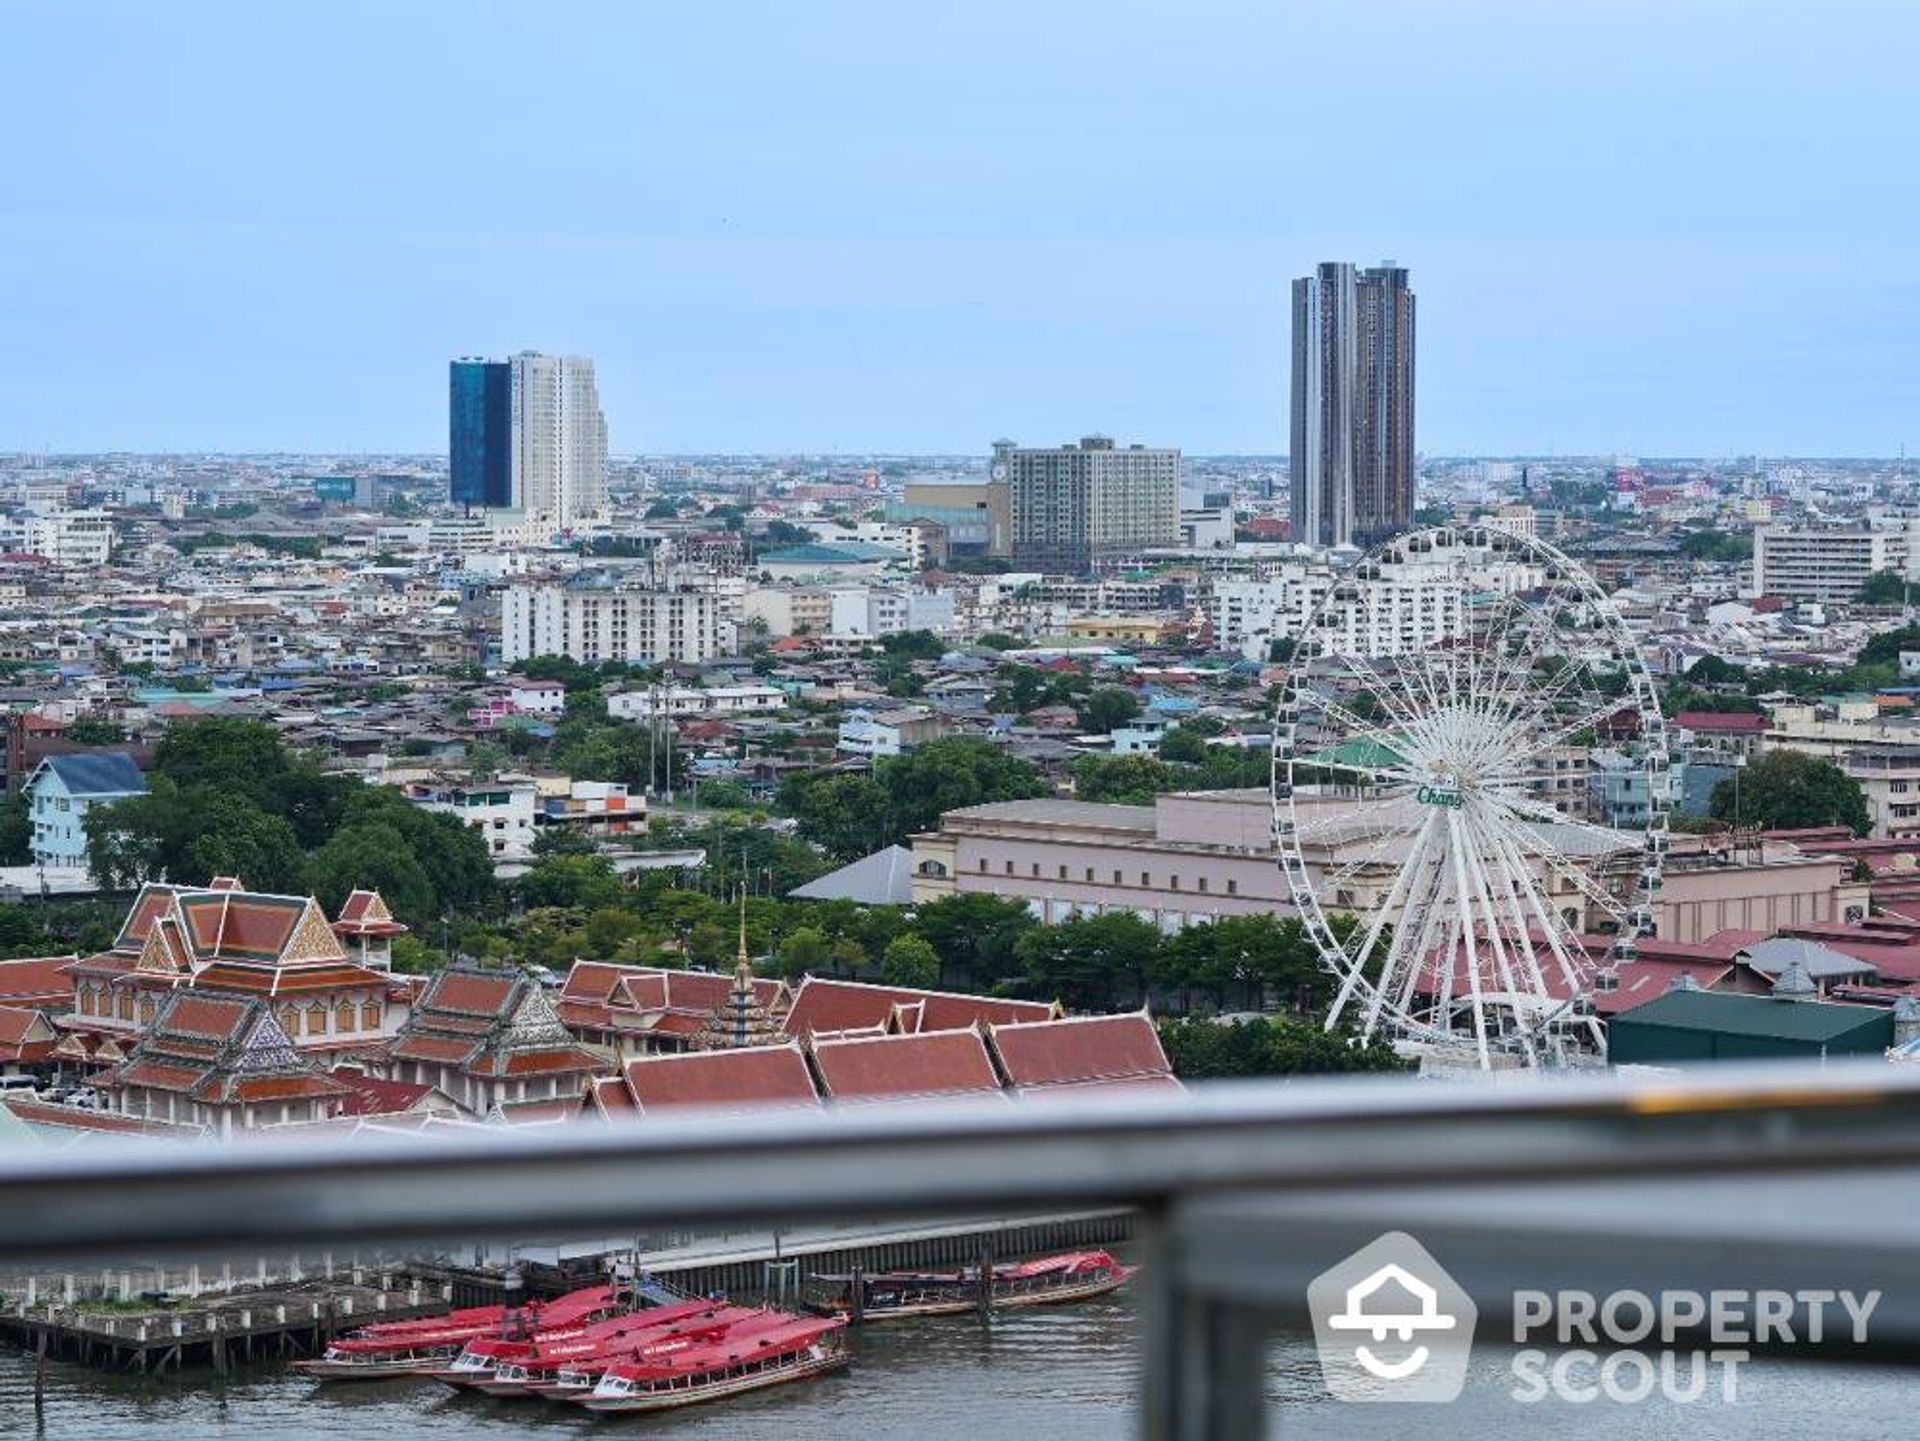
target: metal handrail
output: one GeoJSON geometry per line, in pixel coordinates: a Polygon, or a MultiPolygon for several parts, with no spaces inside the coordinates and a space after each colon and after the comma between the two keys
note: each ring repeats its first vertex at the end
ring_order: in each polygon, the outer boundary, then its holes
{"type": "Polygon", "coordinates": [[[1225,1083],[1176,1094],[1070,1092],[1013,1104],[939,1104],[529,1128],[478,1128],[431,1135],[292,1136],[271,1133],[222,1145],[120,1140],[73,1149],[0,1151],[0,1257],[493,1235],[734,1221],[848,1219],[1009,1207],[1127,1204],[1151,1207],[1204,1192],[1253,1188],[1291,1192],[1587,1177],[1670,1176],[1920,1162],[1920,1070],[1865,1062],[1820,1068],[1734,1067],[1654,1080],[1596,1076],[1471,1086],[1376,1078],[1286,1083],[1225,1083]]]}

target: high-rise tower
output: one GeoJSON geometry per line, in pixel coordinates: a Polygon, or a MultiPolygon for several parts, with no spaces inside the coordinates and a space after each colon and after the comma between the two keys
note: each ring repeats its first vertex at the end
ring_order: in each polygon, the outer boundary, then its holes
{"type": "Polygon", "coordinates": [[[460,359],[450,368],[450,495],[454,502],[487,507],[520,509],[562,531],[602,515],[605,509],[607,437],[591,360],[584,357],[556,357],[528,351],[504,361],[460,359]]]}
{"type": "Polygon", "coordinates": [[[512,397],[511,369],[507,363],[477,359],[461,359],[451,362],[449,418],[450,497],[457,504],[501,508],[513,506],[512,397]]]}
{"type": "Polygon", "coordinates": [[[599,405],[592,360],[582,356],[550,356],[528,350],[512,357],[512,440],[515,503],[528,512],[551,520],[557,529],[571,529],[578,521],[599,516],[605,508],[607,439],[605,421],[599,405]]]}
{"type": "Polygon", "coordinates": [[[1328,262],[1294,283],[1290,466],[1294,538],[1315,545],[1372,544],[1410,526],[1414,511],[1414,302],[1406,269],[1389,264],[1358,270],[1348,263],[1328,262]]]}

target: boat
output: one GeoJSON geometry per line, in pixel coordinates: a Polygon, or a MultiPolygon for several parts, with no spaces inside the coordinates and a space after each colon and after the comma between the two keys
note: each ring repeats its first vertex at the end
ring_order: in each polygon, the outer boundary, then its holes
{"type": "Polygon", "coordinates": [[[845,1367],[850,1360],[845,1344],[847,1321],[842,1316],[793,1319],[772,1329],[749,1335],[730,1335],[714,1343],[689,1348],[674,1356],[621,1362],[608,1370],[590,1393],[572,1398],[573,1403],[600,1414],[664,1411],[822,1375],[845,1367]]]}
{"type": "Polygon", "coordinates": [[[556,1318],[563,1321],[582,1310],[617,1304],[617,1292],[605,1286],[574,1292],[547,1302],[534,1301],[518,1307],[498,1305],[459,1309],[438,1317],[368,1324],[332,1341],[321,1357],[292,1362],[295,1371],[319,1380],[353,1380],[429,1374],[448,1365],[470,1342],[518,1328],[537,1328],[556,1318]]]}
{"type": "Polygon", "coordinates": [[[528,1339],[525,1349],[488,1348],[494,1362],[490,1376],[470,1381],[471,1388],[496,1397],[533,1395],[533,1383],[552,1380],[566,1362],[607,1352],[618,1355],[624,1342],[637,1347],[647,1338],[691,1328],[711,1327],[715,1315],[729,1309],[741,1316],[753,1314],[748,1308],[729,1308],[711,1301],[693,1300],[618,1315],[590,1323],[571,1335],[540,1334],[528,1339]]]}
{"type": "Polygon", "coordinates": [[[1125,1283],[1139,1268],[1125,1265],[1104,1250],[1064,1254],[995,1269],[992,1303],[995,1307],[1010,1308],[1067,1303],[1109,1293],[1125,1283]]]}
{"type": "Polygon", "coordinates": [[[459,1389],[476,1389],[491,1377],[499,1362],[524,1356],[538,1343],[565,1339],[582,1334],[588,1326],[614,1315],[627,1315],[628,1296],[617,1288],[605,1287],[569,1294],[549,1303],[531,1318],[526,1313],[511,1313],[497,1332],[470,1339],[448,1362],[419,1373],[459,1389]]]}
{"type": "MultiPolygon", "coordinates": [[[[1025,1262],[996,1265],[991,1272],[990,1305],[996,1308],[1016,1308],[1046,1304],[1063,1304],[1110,1292],[1126,1282],[1139,1268],[1126,1266],[1105,1251],[1071,1252],[1025,1262]]],[[[976,1310],[980,1303],[979,1269],[965,1268],[951,1271],[897,1271],[858,1275],[861,1297],[857,1313],[862,1321],[962,1314],[976,1310]]],[[[856,1278],[851,1275],[817,1275],[814,1280],[832,1284],[833,1291],[819,1309],[834,1315],[855,1316],[854,1289],[856,1278]]]]}
{"type": "Polygon", "coordinates": [[[546,1399],[560,1401],[574,1399],[592,1391],[602,1376],[617,1364],[660,1359],[726,1339],[733,1339],[777,1328],[802,1318],[790,1313],[768,1309],[730,1307],[704,1321],[694,1321],[649,1332],[624,1334],[594,1352],[573,1358],[530,1382],[529,1392],[546,1399]]]}

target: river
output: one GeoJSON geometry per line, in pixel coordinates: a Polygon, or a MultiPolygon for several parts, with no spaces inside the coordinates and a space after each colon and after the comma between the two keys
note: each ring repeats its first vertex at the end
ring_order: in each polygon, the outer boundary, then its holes
{"type": "MultiPolygon", "coordinates": [[[[856,1362],[846,1373],[663,1417],[600,1420],[561,1405],[457,1395],[431,1382],[400,1380],[323,1387],[279,1370],[259,1369],[220,1380],[205,1372],[161,1379],[101,1373],[66,1364],[52,1366],[40,1425],[34,1426],[31,1362],[15,1351],[0,1352],[0,1434],[63,1441],[304,1441],[308,1438],[457,1438],[461,1441],[552,1441],[577,1433],[666,1435],[677,1441],[794,1441],[798,1438],[909,1438],[913,1441],[1101,1441],[1130,1434],[1136,1390],[1136,1323],[1125,1294],[1072,1307],[1003,1313],[986,1332],[970,1318],[933,1319],[869,1327],[855,1337],[856,1362]]],[[[1321,1387],[1310,1338],[1285,1335],[1272,1346],[1268,1390],[1275,1435],[1316,1441],[1462,1437],[1480,1441],[1549,1441],[1603,1434],[1611,1441],[1754,1441],[1761,1437],[1819,1436],[1822,1441],[1872,1441],[1913,1436],[1914,1383],[1900,1371],[1773,1362],[1752,1364],[1742,1376],[1738,1403],[1519,1405],[1509,1399],[1505,1356],[1481,1355],[1465,1397],[1448,1407],[1348,1406],[1330,1400],[1321,1387]]]]}

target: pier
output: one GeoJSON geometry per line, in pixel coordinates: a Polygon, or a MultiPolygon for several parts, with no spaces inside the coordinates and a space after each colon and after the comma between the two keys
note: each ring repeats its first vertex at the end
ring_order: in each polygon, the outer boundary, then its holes
{"type": "Polygon", "coordinates": [[[70,1361],[99,1368],[159,1374],[191,1367],[209,1367],[220,1374],[235,1366],[319,1354],[334,1335],[374,1322],[430,1317],[450,1309],[444,1288],[425,1286],[394,1268],[378,1271],[353,1266],[334,1274],[329,1266],[316,1274],[269,1277],[264,1262],[253,1278],[235,1283],[229,1266],[220,1285],[203,1286],[196,1267],[177,1290],[168,1287],[168,1273],[105,1272],[84,1282],[68,1273],[49,1291],[36,1276],[9,1290],[0,1309],[0,1335],[42,1360],[70,1361]],[[155,1283],[142,1292],[134,1288],[143,1282],[155,1283]]]}

